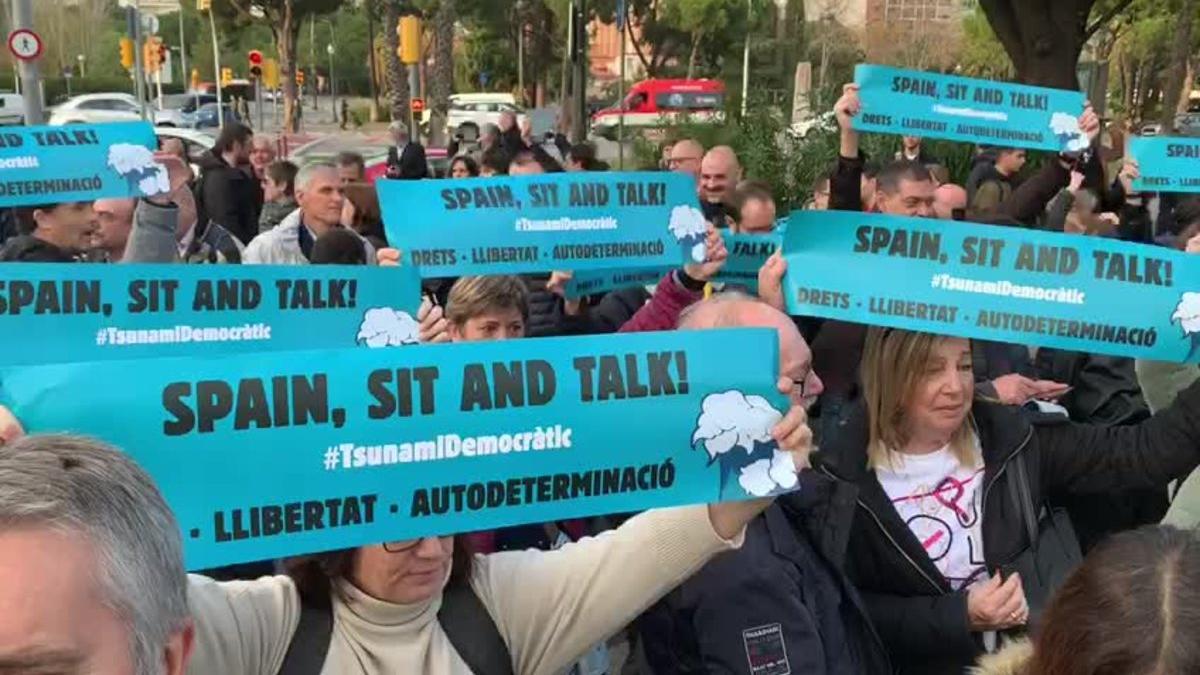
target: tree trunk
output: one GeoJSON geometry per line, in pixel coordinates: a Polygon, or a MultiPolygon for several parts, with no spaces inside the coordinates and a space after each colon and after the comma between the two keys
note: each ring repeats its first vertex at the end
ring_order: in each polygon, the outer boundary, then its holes
{"type": "Polygon", "coordinates": [[[399,46],[399,37],[396,31],[400,16],[400,0],[385,0],[385,17],[383,30],[386,44],[385,76],[390,104],[391,120],[396,121],[407,122],[409,117],[409,102],[410,96],[406,70],[400,61],[398,52],[399,46]]]}
{"type": "Polygon", "coordinates": [[[687,79],[694,79],[702,33],[701,31],[695,31],[692,35],[692,43],[688,62],[687,79]]]}
{"type": "Polygon", "coordinates": [[[980,0],[980,5],[997,37],[1012,60],[1019,80],[1024,83],[1062,89],[1077,90],[1079,86],[1076,70],[1080,54],[1086,39],[1086,19],[1095,0],[1057,0],[1050,2],[1043,0],[980,0]]]}
{"type": "Polygon", "coordinates": [[[284,97],[284,112],[283,129],[285,133],[296,133],[299,129],[299,121],[297,113],[298,99],[298,89],[296,81],[296,46],[298,41],[299,23],[296,19],[293,3],[289,1],[284,3],[279,29],[276,35],[281,85],[284,97]]]}
{"type": "Polygon", "coordinates": [[[445,129],[448,112],[449,98],[453,85],[453,48],[455,16],[455,0],[440,0],[434,19],[434,64],[429,103],[431,112],[430,125],[430,145],[440,147],[446,145],[445,129]]]}
{"type": "MultiPolygon", "coordinates": [[[[1189,57],[1186,66],[1186,74],[1181,86],[1179,101],[1175,111],[1179,114],[1187,112],[1191,102],[1191,94],[1195,80],[1196,60],[1189,57]]],[[[1191,30],[1195,31],[1195,26],[1193,25],[1191,30]]]]}
{"type": "Polygon", "coordinates": [[[1163,103],[1159,121],[1161,126],[1161,134],[1172,134],[1175,129],[1175,115],[1183,87],[1191,84],[1187,79],[1194,14],[1196,10],[1195,0],[1183,0],[1176,5],[1178,10],[1174,40],[1169,58],[1169,64],[1163,80],[1163,103]]]}

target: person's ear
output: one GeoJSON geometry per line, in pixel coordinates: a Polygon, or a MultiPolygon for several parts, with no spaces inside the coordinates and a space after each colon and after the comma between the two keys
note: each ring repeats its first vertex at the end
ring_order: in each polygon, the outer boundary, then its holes
{"type": "Polygon", "coordinates": [[[189,617],[183,629],[170,636],[164,654],[165,675],[184,675],[187,671],[188,663],[194,647],[195,633],[194,623],[189,617]]]}

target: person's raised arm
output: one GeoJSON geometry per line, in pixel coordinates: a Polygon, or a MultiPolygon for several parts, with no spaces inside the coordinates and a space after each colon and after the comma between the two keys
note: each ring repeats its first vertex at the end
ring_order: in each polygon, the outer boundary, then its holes
{"type": "Polygon", "coordinates": [[[1096,494],[1122,490],[1160,487],[1175,479],[1185,476],[1200,463],[1200,381],[1179,393],[1172,405],[1149,419],[1136,425],[1108,427],[1078,424],[1061,424],[1036,427],[1041,464],[1042,490],[1087,494],[1096,494]]]}
{"type": "MultiPolygon", "coordinates": [[[[1061,190],[1069,185],[1071,169],[1075,166],[1074,160],[1064,154],[1046,161],[1041,170],[1018,186],[997,208],[997,213],[1025,224],[1032,224],[1044,212],[1049,201],[1061,190]]],[[[1080,118],[1080,128],[1087,136],[1095,154],[1096,141],[1099,137],[1100,127],[1099,119],[1089,105],[1080,118]]],[[[1084,169],[1086,187],[1086,177],[1089,169],[1084,169]]]]}
{"type": "Polygon", "coordinates": [[[860,112],[861,108],[858,85],[852,83],[844,85],[842,97],[835,103],[834,111],[840,131],[839,156],[834,171],[830,177],[830,191],[829,210],[855,211],[862,211],[862,178],[864,161],[859,149],[859,133],[852,128],[852,118],[860,112]]]}
{"type": "Polygon", "coordinates": [[[709,223],[705,241],[706,255],[704,263],[688,264],[681,269],[667,274],[660,281],[650,300],[635,313],[631,319],[621,326],[619,332],[642,332],[670,330],[676,327],[680,315],[685,308],[702,299],[705,286],[722,268],[728,256],[723,238],[718,230],[709,223]]]}
{"type": "Polygon", "coordinates": [[[194,198],[189,185],[192,175],[191,168],[178,157],[158,151],[155,155],[155,160],[167,170],[169,187],[167,192],[139,200],[135,208],[133,222],[125,252],[120,263],[170,263],[178,260],[177,233],[189,228],[195,223],[197,216],[194,198]]]}
{"type": "Polygon", "coordinates": [[[860,87],[854,83],[848,83],[843,86],[843,94],[835,104],[834,111],[840,132],[840,146],[839,153],[842,158],[852,159],[859,157],[859,132],[852,127],[852,119],[861,112],[861,103],[859,95],[860,87]]]}
{"type": "MultiPolygon", "coordinates": [[[[556,673],[579,657],[588,647],[612,635],[666,593],[701,568],[713,555],[740,545],[746,525],[772,503],[770,498],[699,506],[652,510],[635,516],[616,529],[546,552],[530,550],[476,557],[472,584],[495,621],[511,652],[515,672],[539,675],[556,673]]],[[[803,407],[794,406],[771,432],[781,448],[789,452],[797,469],[807,465],[812,439],[803,407]]],[[[782,377],[778,385],[781,392],[792,387],[792,381],[782,377]]]]}

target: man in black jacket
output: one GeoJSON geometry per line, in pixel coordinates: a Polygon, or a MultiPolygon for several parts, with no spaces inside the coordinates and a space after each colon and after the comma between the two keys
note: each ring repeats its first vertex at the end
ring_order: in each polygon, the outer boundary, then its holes
{"type": "Polygon", "coordinates": [[[429,177],[428,167],[424,146],[411,140],[408,128],[403,123],[395,121],[388,127],[395,144],[388,149],[386,164],[387,168],[387,178],[392,179],[421,179],[429,177]]]}
{"type": "Polygon", "coordinates": [[[201,175],[197,188],[197,198],[201,222],[211,221],[221,225],[244,244],[248,244],[258,233],[258,183],[243,166],[248,166],[252,142],[253,133],[249,128],[239,123],[230,123],[222,130],[210,154],[205,156],[200,163],[201,175]]]}
{"type": "MultiPolygon", "coordinates": [[[[641,617],[637,622],[648,664],[659,674],[735,673],[749,675],[764,673],[802,673],[806,675],[882,675],[892,672],[883,645],[870,623],[865,606],[842,571],[845,547],[855,507],[852,487],[811,471],[801,472],[799,491],[784,496],[748,526],[742,548],[717,557],[641,617]]],[[[719,296],[694,306],[681,322],[681,328],[710,328],[718,325],[770,327],[779,331],[781,377],[792,381],[794,402],[808,402],[821,392],[822,382],[811,370],[811,353],[790,318],[768,305],[746,297],[719,296]]]]}
{"type": "Polygon", "coordinates": [[[26,207],[17,210],[16,217],[19,235],[7,241],[0,251],[0,262],[76,262],[84,252],[90,248],[97,224],[91,202],[64,202],[26,207]]]}

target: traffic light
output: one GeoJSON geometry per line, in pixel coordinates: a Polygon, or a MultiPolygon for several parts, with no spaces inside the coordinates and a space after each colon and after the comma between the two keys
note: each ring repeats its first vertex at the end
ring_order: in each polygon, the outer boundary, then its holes
{"type": "Polygon", "coordinates": [[[121,65],[126,69],[132,69],[135,64],[134,42],[131,38],[123,37],[119,39],[120,61],[121,65]]]}
{"type": "Polygon", "coordinates": [[[197,0],[197,11],[206,11],[211,10],[211,0],[197,0]]]}
{"type": "Polygon", "coordinates": [[[160,38],[156,37],[149,37],[143,44],[143,63],[147,72],[157,72],[161,67],[163,60],[163,44],[160,38]]]}
{"type": "Polygon", "coordinates": [[[221,70],[220,83],[222,87],[228,86],[232,82],[233,78],[233,72],[232,68],[227,67],[223,67],[221,70]]]}
{"type": "Polygon", "coordinates": [[[397,29],[400,45],[398,49],[398,54],[402,63],[410,65],[420,62],[421,30],[420,20],[417,16],[407,15],[400,17],[397,29]]]}
{"type": "Polygon", "coordinates": [[[280,86],[279,77],[279,71],[277,59],[265,59],[262,66],[262,70],[263,84],[267,89],[272,90],[276,89],[280,86]]]}
{"type": "Polygon", "coordinates": [[[191,73],[191,90],[199,90],[201,83],[201,78],[200,71],[194,67],[191,73]]]}
{"type": "Polygon", "coordinates": [[[295,77],[297,85],[303,86],[305,82],[305,71],[302,69],[297,69],[295,77]]]}
{"type": "Polygon", "coordinates": [[[262,74],[263,58],[263,53],[256,49],[248,51],[249,72],[251,77],[256,79],[261,78],[262,74]]]}

